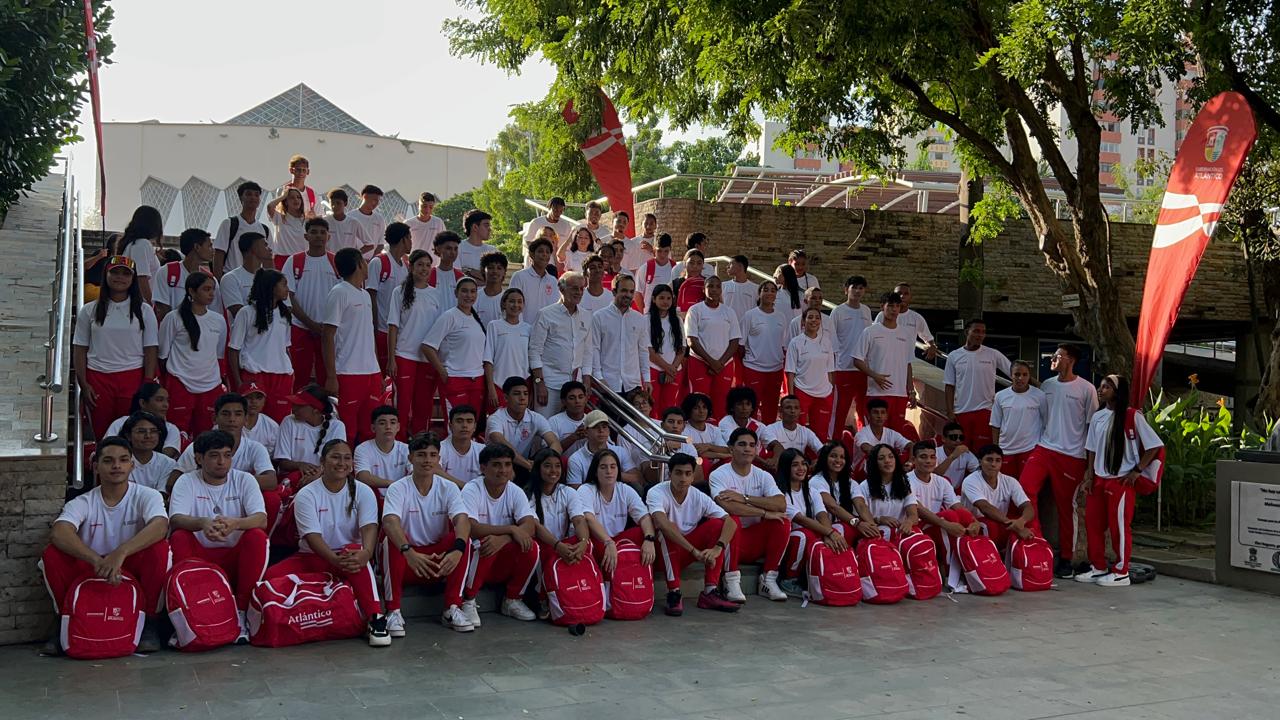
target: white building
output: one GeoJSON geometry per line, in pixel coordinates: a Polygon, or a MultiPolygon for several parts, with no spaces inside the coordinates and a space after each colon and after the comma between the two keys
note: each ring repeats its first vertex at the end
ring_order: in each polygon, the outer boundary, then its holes
{"type": "Polygon", "coordinates": [[[264,188],[264,204],[288,178],[288,160],[297,153],[308,158],[312,170],[307,182],[319,195],[342,186],[357,204],[359,188],[370,183],[385,191],[379,210],[391,221],[415,214],[418,195],[427,190],[444,199],[479,186],[487,176],[485,150],[414,141],[378,134],[305,85],[300,84],[222,123],[161,123],[154,121],[103,124],[103,136],[108,184],[108,208],[103,228],[122,231],[136,206],[144,204],[156,207],[165,218],[165,233],[174,235],[191,226],[214,231],[223,218],[240,211],[235,189],[243,180],[254,180],[264,188]]]}

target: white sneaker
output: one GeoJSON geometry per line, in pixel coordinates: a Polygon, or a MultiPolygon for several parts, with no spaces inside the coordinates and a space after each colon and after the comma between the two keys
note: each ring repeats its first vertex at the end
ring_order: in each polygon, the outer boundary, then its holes
{"type": "Polygon", "coordinates": [[[1099,579],[1110,574],[1104,570],[1091,569],[1083,573],[1075,574],[1074,580],[1081,583],[1094,584],[1098,583],[1099,579]]]}
{"type": "Polygon", "coordinates": [[[961,582],[951,587],[952,594],[970,594],[970,590],[965,582],[961,582]]]}
{"type": "Polygon", "coordinates": [[[504,598],[500,610],[501,614],[523,621],[533,621],[537,619],[536,614],[520,599],[516,599],[504,598]]]}
{"type": "Polygon", "coordinates": [[[741,588],[741,571],[732,571],[723,573],[723,578],[725,590],[725,599],[735,603],[742,604],[746,602],[746,597],[741,588]]]}
{"type": "Polygon", "coordinates": [[[402,638],[406,636],[405,622],[401,612],[398,608],[387,614],[387,630],[391,638],[402,638]]]}
{"type": "Polygon", "coordinates": [[[787,600],[787,595],[779,586],[777,580],[779,573],[775,571],[761,573],[758,580],[758,586],[757,591],[759,595],[774,601],[783,601],[787,600]]]}
{"type": "Polygon", "coordinates": [[[447,608],[441,617],[441,624],[457,632],[470,632],[474,630],[474,624],[469,620],[467,615],[462,609],[455,605],[447,608]]]}
{"type": "Polygon", "coordinates": [[[473,629],[481,627],[481,621],[477,606],[476,600],[474,598],[464,600],[461,609],[467,620],[473,629]]]}
{"type": "Polygon", "coordinates": [[[1119,575],[1113,572],[1109,572],[1096,579],[1096,585],[1103,587],[1127,587],[1131,585],[1131,580],[1129,574],[1119,575]]]}
{"type": "Polygon", "coordinates": [[[247,645],[250,641],[250,634],[248,629],[247,616],[245,612],[242,611],[238,613],[240,628],[240,632],[235,642],[236,645],[247,645]]]}

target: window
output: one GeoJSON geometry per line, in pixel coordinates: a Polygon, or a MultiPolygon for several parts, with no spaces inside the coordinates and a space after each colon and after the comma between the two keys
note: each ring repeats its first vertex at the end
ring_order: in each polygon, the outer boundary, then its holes
{"type": "Polygon", "coordinates": [[[933,152],[931,157],[935,160],[945,160],[945,152],[933,152]]]}
{"type": "Polygon", "coordinates": [[[1146,140],[1145,135],[1139,133],[1137,137],[1137,145],[1141,146],[1146,144],[1146,140]]]}
{"type": "Polygon", "coordinates": [[[1114,164],[1110,162],[1100,162],[1100,172],[1108,174],[1112,173],[1114,168],[1114,164]]]}
{"type": "Polygon", "coordinates": [[[1155,145],[1155,128],[1147,128],[1147,145],[1155,145]]]}
{"type": "Polygon", "coordinates": [[[1120,148],[1119,143],[1109,142],[1102,142],[1100,145],[1100,152],[1107,153],[1120,153],[1120,148]]]}

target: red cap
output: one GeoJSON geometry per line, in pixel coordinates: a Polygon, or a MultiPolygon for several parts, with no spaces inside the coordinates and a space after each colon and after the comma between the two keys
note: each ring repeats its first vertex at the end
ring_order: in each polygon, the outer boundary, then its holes
{"type": "Polygon", "coordinates": [[[289,396],[285,399],[292,405],[301,405],[311,407],[319,411],[323,412],[325,408],[323,402],[310,394],[305,392],[299,392],[289,396]]]}
{"type": "Polygon", "coordinates": [[[259,394],[265,397],[267,396],[266,392],[255,383],[251,382],[242,383],[238,393],[246,397],[255,394],[259,394]]]}

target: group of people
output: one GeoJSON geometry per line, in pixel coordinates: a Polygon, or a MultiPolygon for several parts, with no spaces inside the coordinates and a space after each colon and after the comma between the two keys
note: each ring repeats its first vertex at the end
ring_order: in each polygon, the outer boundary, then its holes
{"type": "Polygon", "coordinates": [[[388,224],[375,212],[380,191],[368,185],[354,213],[343,190],[328,192],[328,214],[305,181],[309,164],[295,156],[290,175],[260,220],[261,187],[249,181],[238,187],[242,210],[213,233],[191,228],[179,237],[180,259],[158,264],[163,222],[154,208],[140,207],[105,261],[102,292],[76,316],[72,361],[96,444],[94,489],[66,504],[41,563],[55,604],[79,577],[136,578],[155,612],[170,560],[198,557],[219,564],[232,577],[242,618],[254,587],[263,577],[329,571],[352,585],[374,646],[406,633],[399,600],[406,582],[445,584],[444,625],[462,632],[480,626],[475,593],[488,582],[505,584],[502,614],[533,621],[531,584],[547,562],[597,562],[606,579],[616,567],[618,544],[631,542],[667,581],[666,613],[681,615],[680,571],[697,561],[706,568],[697,606],[733,612],[744,602],[740,566],[760,562],[758,594],[776,601],[802,593],[806,552],[819,543],[844,553],[864,538],[930,533],[953,591],[965,591],[951,551],[958,536],[982,533],[997,541],[1039,534],[1037,500],[1048,483],[1058,510],[1060,551],[1055,574],[1105,586],[1127,586],[1135,480],[1153,465],[1160,441],[1139,413],[1128,412],[1127,381],[1110,375],[1096,388],[1072,372],[1081,351],[1062,344],[1051,358],[1055,376],[1033,387],[1031,366],[986,347],[983,321],[968,322],[964,346],[946,358],[946,411],[953,419],[936,440],[923,439],[905,414],[916,399],[910,366],[918,343],[931,356],[938,348],[905,283],[880,296],[877,316],[862,300],[869,284],[856,274],[844,281],[844,300],[829,313],[803,250],[793,250],[769,282],[751,282],[747,257],[734,256],[723,281],[710,263],[707,235],[690,233],[681,263],[651,214],[632,238],[624,212],[606,229],[596,206],[575,226],[558,198],[525,230],[525,267],[507,278],[508,258],[488,243],[491,217],[477,209],[466,214],[461,237],[433,215],[435,196],[423,193],[416,218],[388,224]],[[623,396],[675,438],[657,456],[612,433],[619,420],[590,405],[601,384],[623,396]],[[1086,496],[1090,569],[1073,568],[1075,497],[1086,496]],[[1109,529],[1116,559],[1109,565],[1103,543],[1109,529]],[[997,372],[1010,376],[1013,385],[996,393],[997,372]]]}

